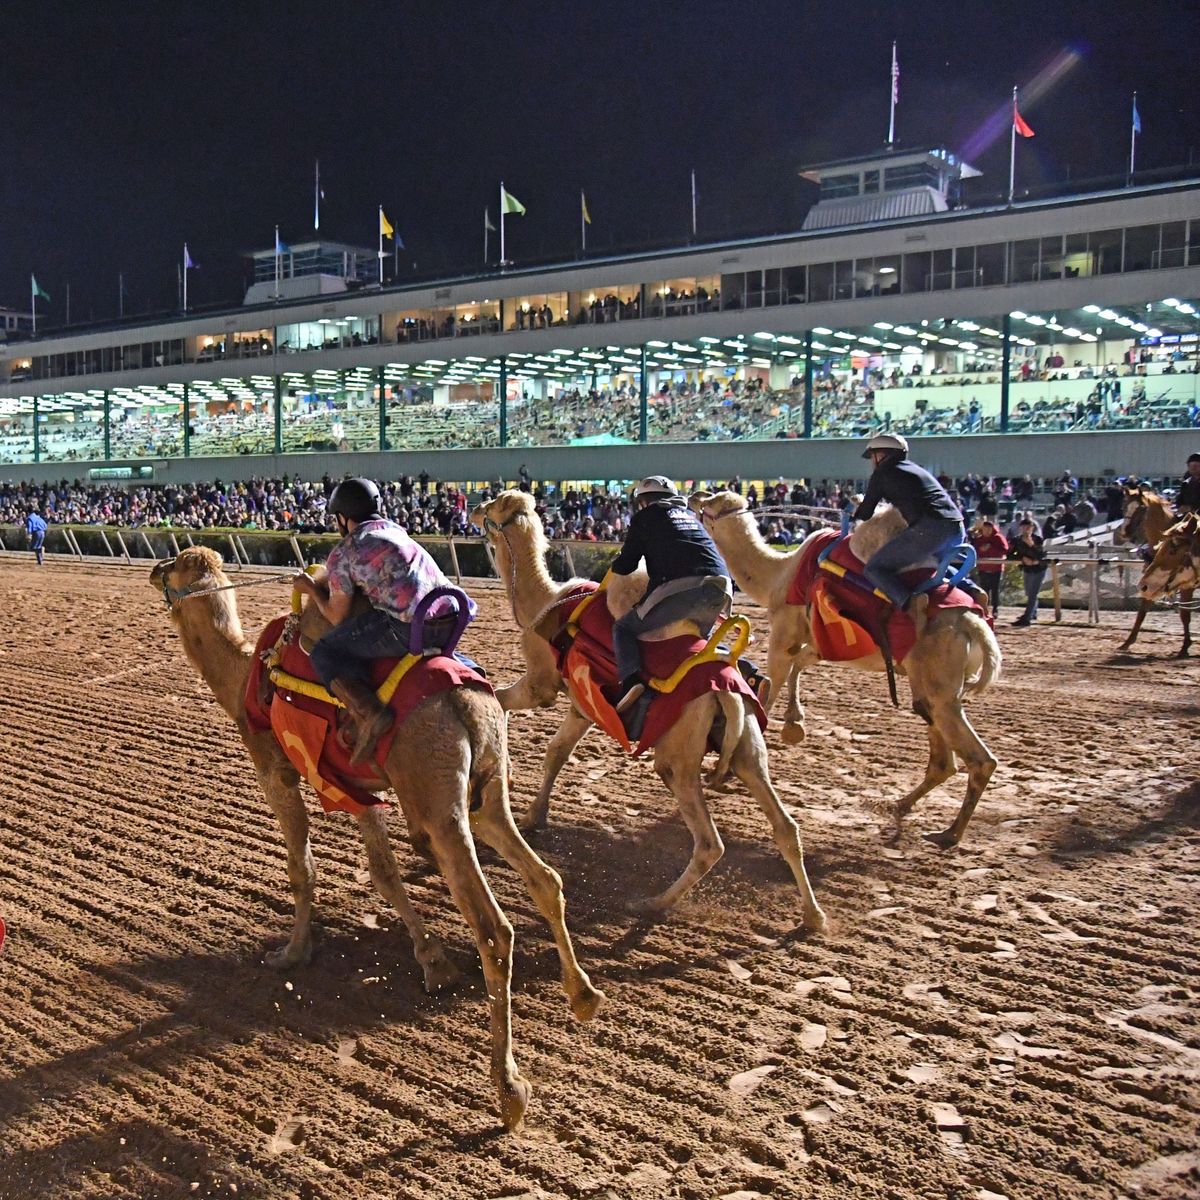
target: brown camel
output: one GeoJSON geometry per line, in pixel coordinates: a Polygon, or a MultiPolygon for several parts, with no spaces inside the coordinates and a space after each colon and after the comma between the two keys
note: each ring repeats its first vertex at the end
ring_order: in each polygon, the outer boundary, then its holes
{"type": "MultiPolygon", "coordinates": [[[[486,981],[492,1037],[491,1067],[504,1125],[509,1131],[519,1127],[532,1092],[519,1072],[511,1048],[511,976],[513,931],[482,874],[471,834],[476,835],[515,869],[553,931],[571,1010],[580,1021],[592,1018],[603,998],[576,960],[566,925],[560,877],[529,848],[512,821],[508,796],[509,768],[504,714],[495,698],[481,689],[457,688],[435,695],[416,708],[398,728],[381,775],[370,785],[375,791],[394,790],[412,837],[427,845],[476,940],[486,981]]],[[[218,554],[206,548],[188,548],[177,557],[156,564],[150,583],[165,595],[185,652],[236,726],[254,764],[260,785],[283,830],[295,908],[291,937],[285,946],[267,956],[268,964],[279,969],[308,962],[312,952],[311,918],[316,877],[299,777],[271,731],[255,732],[247,721],[243,697],[255,648],[244,636],[232,591],[228,587],[218,554]]],[[[407,896],[388,837],[384,806],[377,806],[357,816],[374,886],[400,912],[430,991],[452,982],[458,974],[437,938],[428,933],[407,896]]],[[[313,604],[302,613],[300,635],[315,638],[328,627],[313,604]]]]}
{"type": "MultiPolygon", "coordinates": [[[[1125,520],[1114,536],[1116,544],[1145,545],[1157,553],[1170,531],[1174,532],[1177,520],[1171,501],[1146,488],[1140,487],[1125,487],[1125,520]]],[[[1147,580],[1154,568],[1151,562],[1144,572],[1139,586],[1140,602],[1133,626],[1128,636],[1118,649],[1120,653],[1128,652],[1134,644],[1155,599],[1172,590],[1180,593],[1179,613],[1184,635],[1178,657],[1188,657],[1191,643],[1190,627],[1192,611],[1194,584],[1156,590],[1152,596],[1147,592],[1147,580]]]]}
{"type": "MultiPolygon", "coordinates": [[[[967,719],[962,705],[965,695],[981,693],[998,678],[1001,664],[999,645],[985,621],[968,609],[942,609],[926,622],[918,618],[920,632],[911,651],[895,669],[908,677],[913,697],[913,710],[927,722],[930,751],[924,780],[896,802],[893,812],[898,834],[901,820],[924,795],[956,773],[956,755],[966,766],[968,781],[966,797],[953,823],[945,830],[922,835],[935,844],[946,849],[959,843],[997,762],[967,719]]],[[[808,607],[787,604],[787,593],[812,536],[795,549],[781,553],[765,544],[744,499],[730,491],[695,496],[693,503],[721,551],[740,589],[768,610],[771,630],[767,674],[771,682],[769,706],[781,691],[787,694],[783,740],[792,744],[804,738],[803,710],[798,697],[799,672],[822,659],[812,640],[808,607]]],[[[849,546],[862,562],[905,525],[896,509],[886,508],[854,530],[849,546]]],[[[879,652],[840,664],[870,671],[886,670],[879,652]]]]}
{"type": "MultiPolygon", "coordinates": [[[[724,845],[707,807],[702,782],[702,765],[711,732],[719,734],[721,750],[714,781],[730,768],[756,799],[771,825],[773,836],[800,889],[803,928],[818,932],[826,923],[806,873],[799,830],[771,784],[765,745],[756,719],[747,719],[743,698],[738,694],[709,692],[687,703],[678,722],[654,747],[654,768],[674,796],[694,841],[691,859],[678,879],[657,896],[627,904],[632,912],[663,915],[714,867],[724,853],[724,845]]],[[[496,692],[505,711],[552,706],[565,686],[548,640],[547,617],[582,581],[555,584],[545,567],[546,539],[531,496],[519,491],[505,491],[472,512],[471,521],[483,529],[494,552],[497,569],[506,586],[513,615],[520,629],[526,672],[519,681],[496,692]]],[[[546,824],[551,793],[556,776],[590,726],[590,721],[573,704],[546,752],[541,789],[522,826],[536,829],[546,824]]],[[[608,597],[611,608],[628,610],[646,583],[644,575],[626,584],[617,577],[608,597]]],[[[655,633],[656,640],[699,631],[694,623],[677,623],[655,633]]]]}

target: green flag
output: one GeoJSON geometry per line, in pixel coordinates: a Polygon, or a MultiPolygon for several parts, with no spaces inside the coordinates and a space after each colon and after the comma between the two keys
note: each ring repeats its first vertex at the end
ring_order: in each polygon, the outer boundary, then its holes
{"type": "Polygon", "coordinates": [[[40,286],[37,282],[35,277],[31,275],[32,289],[33,296],[35,299],[39,297],[51,303],[51,297],[40,286]]]}
{"type": "Polygon", "coordinates": [[[501,190],[501,208],[502,214],[513,214],[524,215],[526,211],[525,206],[522,204],[502,187],[501,190]]]}

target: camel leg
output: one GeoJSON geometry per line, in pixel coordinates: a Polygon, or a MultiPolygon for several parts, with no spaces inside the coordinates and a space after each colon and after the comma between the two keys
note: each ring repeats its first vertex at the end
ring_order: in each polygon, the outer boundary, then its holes
{"type": "Polygon", "coordinates": [[[471,830],[520,874],[528,892],[552,930],[560,961],[563,984],[573,1015],[582,1022],[595,1014],[604,998],[603,993],[593,987],[589,978],[577,961],[566,922],[561,878],[527,844],[516,827],[509,807],[506,783],[498,776],[494,776],[482,787],[482,804],[470,816],[471,830]]]}
{"type": "Polygon", "coordinates": [[[925,838],[943,849],[950,848],[959,843],[972,816],[975,808],[998,762],[980,738],[967,718],[959,700],[955,698],[946,701],[930,703],[932,722],[951,749],[964,763],[968,776],[967,793],[959,812],[950,827],[943,831],[923,834],[925,838]]]}
{"type": "Polygon", "coordinates": [[[768,701],[768,714],[780,695],[786,695],[786,706],[783,718],[784,726],[781,736],[786,744],[796,744],[804,740],[806,733],[804,722],[804,712],[798,697],[798,676],[787,644],[781,640],[777,647],[773,638],[768,655],[767,672],[771,685],[768,701]]]}
{"type": "Polygon", "coordinates": [[[461,811],[447,818],[431,819],[426,825],[431,847],[455,903],[474,933],[483,970],[489,1006],[492,1042],[491,1073],[498,1095],[503,1124],[510,1133],[520,1126],[532,1092],[530,1084],[520,1075],[512,1053],[511,1018],[511,986],[513,929],[497,903],[482,873],[468,827],[465,812],[461,811]]]}
{"type": "Polygon", "coordinates": [[[591,726],[590,720],[582,715],[572,706],[548,746],[543,763],[543,776],[538,795],[531,804],[520,824],[523,830],[531,831],[543,828],[547,825],[549,804],[555,780],[577,745],[591,726]]]}
{"type": "Polygon", "coordinates": [[[530,632],[522,633],[521,646],[524,659],[527,664],[525,674],[513,684],[496,689],[496,695],[504,712],[552,706],[557,698],[561,682],[557,667],[554,651],[545,640],[530,632]]]}
{"type": "Polygon", "coordinates": [[[312,915],[316,874],[309,836],[309,822],[303,799],[299,790],[299,775],[281,755],[276,756],[273,735],[268,734],[273,745],[265,754],[251,747],[260,784],[281,828],[286,846],[288,875],[294,902],[293,926],[290,938],[284,946],[265,955],[265,964],[274,969],[281,970],[308,963],[312,956],[312,915]]]}
{"type": "Polygon", "coordinates": [[[695,711],[696,701],[688,703],[676,724],[655,748],[655,769],[676,799],[681,816],[693,836],[693,854],[681,876],[658,896],[627,902],[627,909],[633,913],[659,915],[665,914],[714,867],[724,853],[724,845],[706,804],[701,783],[701,766],[716,703],[715,697],[710,694],[698,701],[706,706],[701,712],[695,711]]]}
{"type": "Polygon", "coordinates": [[[747,720],[746,729],[732,759],[732,769],[757,801],[770,822],[775,843],[792,872],[801,893],[803,927],[812,932],[820,932],[825,926],[826,918],[817,901],[805,868],[802,842],[798,825],[784,808],[770,780],[766,747],[757,724],[752,718],[747,720]]]}
{"type": "Polygon", "coordinates": [[[409,934],[416,959],[423,971],[425,990],[431,993],[455,983],[459,976],[459,971],[447,956],[440,939],[428,932],[407,896],[389,838],[382,806],[366,809],[358,818],[358,824],[366,851],[372,882],[381,895],[397,909],[409,934]]]}
{"type": "Polygon", "coordinates": [[[925,775],[921,783],[895,802],[894,809],[897,835],[902,820],[923,796],[953,776],[957,769],[955,758],[945,738],[935,725],[929,724],[927,730],[929,742],[929,757],[925,775]]]}
{"type": "Polygon", "coordinates": [[[1130,650],[1137,638],[1146,616],[1150,609],[1150,602],[1142,601],[1138,610],[1133,627],[1125,641],[1118,648],[1118,652],[1124,652],[1130,650]]]}

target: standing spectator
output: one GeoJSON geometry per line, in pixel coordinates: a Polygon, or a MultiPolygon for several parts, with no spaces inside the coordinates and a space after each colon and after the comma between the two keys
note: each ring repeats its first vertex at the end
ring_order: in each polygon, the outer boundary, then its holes
{"type": "Polygon", "coordinates": [[[1009,549],[1009,542],[990,518],[983,518],[971,532],[970,539],[979,561],[976,572],[980,585],[987,594],[991,613],[998,614],[1000,607],[1000,594],[1004,565],[1009,549]]]}
{"type": "Polygon", "coordinates": [[[520,490],[527,493],[531,491],[531,476],[525,463],[521,463],[518,471],[519,487],[520,490]]]}
{"type": "Polygon", "coordinates": [[[1038,610],[1038,597],[1047,569],[1047,562],[1042,539],[1036,534],[1034,522],[1028,518],[1021,521],[1019,534],[1009,551],[1009,556],[1020,563],[1023,571],[1026,600],[1025,612],[1012,624],[1022,627],[1036,623],[1038,610]]]}
{"type": "Polygon", "coordinates": [[[30,548],[34,551],[38,566],[43,565],[43,550],[47,528],[46,521],[32,508],[27,515],[25,523],[26,532],[29,538],[30,548]]]}

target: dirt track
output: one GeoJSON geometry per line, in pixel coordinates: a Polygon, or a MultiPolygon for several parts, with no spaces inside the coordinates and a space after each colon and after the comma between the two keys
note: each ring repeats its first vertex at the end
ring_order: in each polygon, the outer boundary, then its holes
{"type": "MultiPolygon", "coordinates": [[[[522,1134],[499,1135],[487,1075],[487,1038],[477,962],[456,994],[426,998],[402,925],[369,889],[351,821],[315,816],[320,942],[313,965],[279,977],[260,964],[263,949],[282,940],[291,915],[281,841],[229,722],[184,659],[142,568],[34,567],[0,562],[0,728],[7,768],[0,790],[0,911],[10,931],[0,964],[0,1197],[446,1197],[912,1198],[1185,1197],[1200,1188],[1200,954],[1196,942],[1200,791],[1196,745],[1200,666],[1172,660],[1178,626],[1158,617],[1133,658],[1110,658],[1123,626],[1000,629],[1007,677],[972,713],[1001,763],[961,850],[941,853],[914,835],[947,824],[961,797],[961,779],[929,796],[900,843],[888,847],[868,803],[894,797],[920,776],[926,739],[916,717],[889,708],[883,679],[826,667],[806,679],[810,741],[789,750],[770,732],[774,778],[799,815],[815,885],[832,929],[816,941],[793,938],[795,893],[756,807],[740,792],[716,797],[712,808],[729,847],[723,863],[666,924],[640,928],[622,913],[623,898],[662,887],[682,868],[689,842],[653,772],[590,736],[563,775],[541,851],[563,874],[580,957],[610,1001],[590,1026],[572,1024],[545,929],[511,871],[484,862],[519,938],[514,981],[515,1055],[536,1090],[522,1134]]],[[[467,646],[504,681],[517,673],[514,626],[493,590],[467,646]]],[[[464,967],[474,948],[441,883],[412,866],[411,895],[464,967]]],[[[555,717],[544,712],[511,719],[517,806],[531,795],[555,717]]],[[[239,593],[248,631],[280,607],[271,587],[239,593]]]]}

